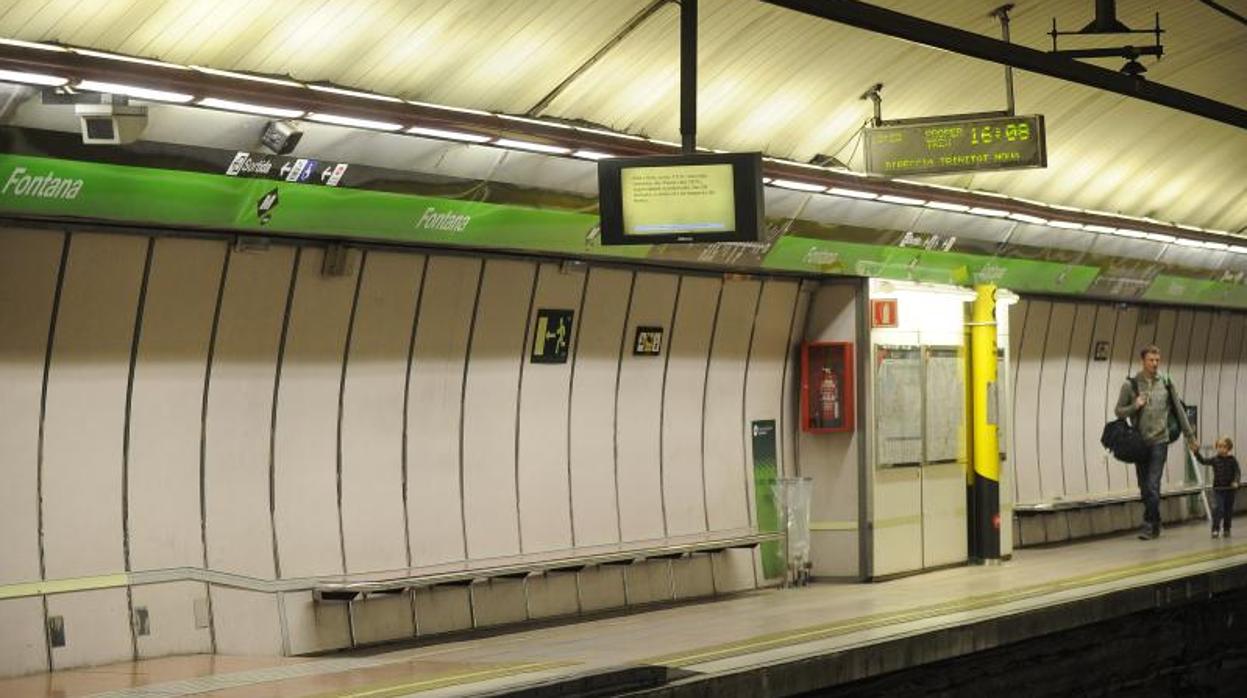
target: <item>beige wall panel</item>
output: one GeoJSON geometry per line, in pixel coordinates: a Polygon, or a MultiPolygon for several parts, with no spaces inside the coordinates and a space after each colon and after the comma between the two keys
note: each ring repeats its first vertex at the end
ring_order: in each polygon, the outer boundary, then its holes
{"type": "MultiPolygon", "coordinates": [[[[1196,404],[1198,408],[1197,420],[1199,424],[1197,432],[1212,436],[1219,430],[1221,393],[1224,389],[1226,374],[1230,375],[1232,385],[1233,373],[1224,370],[1224,359],[1226,339],[1229,332],[1230,316],[1227,312],[1215,312],[1212,317],[1212,323],[1208,339],[1201,399],[1198,403],[1188,399],[1189,404],[1196,404]]],[[[1185,448],[1180,443],[1174,445],[1180,448],[1185,448]]]]}
{"type": "Polygon", "coordinates": [[[1088,372],[1092,354],[1092,339],[1096,310],[1096,304],[1075,304],[1075,314],[1063,380],[1063,396],[1060,408],[1062,437],[1060,462],[1064,467],[1065,496],[1071,498],[1083,498],[1088,492],[1088,459],[1096,455],[1095,451],[1086,452],[1087,433],[1093,431],[1098,439],[1099,427],[1087,427],[1087,420],[1084,411],[1088,372]]]}
{"type": "Polygon", "coordinates": [[[800,398],[800,346],[804,336],[808,311],[813,294],[800,290],[802,285],[798,284],[794,312],[791,323],[791,332],[788,338],[789,346],[784,362],[782,415],[780,423],[783,428],[776,429],[780,440],[777,446],[777,452],[780,456],[780,463],[786,476],[795,476],[800,474],[800,460],[798,451],[800,422],[799,404],[800,398]]]}
{"type": "MultiPolygon", "coordinates": [[[[1203,358],[1207,349],[1206,340],[1210,324],[1205,313],[1192,309],[1179,310],[1178,331],[1168,352],[1166,347],[1160,347],[1162,351],[1161,372],[1169,375],[1178,394],[1189,404],[1199,404],[1202,391],[1203,358]]],[[[1169,447],[1165,471],[1164,487],[1182,486],[1186,482],[1185,454],[1181,440],[1169,447]]],[[[1134,356],[1136,372],[1138,365],[1137,346],[1134,356]]]]}
{"type": "Polygon", "coordinates": [[[1042,495],[1038,456],[1038,410],[1043,351],[1046,343],[1052,303],[1048,301],[1031,300],[1025,318],[1025,326],[1018,354],[1016,388],[1014,395],[1015,435],[1013,457],[1018,486],[1018,503],[1030,503],[1041,501],[1042,495]]]}
{"type": "Polygon", "coordinates": [[[627,604],[631,606],[673,600],[673,592],[670,560],[647,560],[645,561],[624,567],[627,604]]]}
{"type": "Polygon", "coordinates": [[[344,350],[357,276],[326,277],[321,274],[324,251],[319,248],[305,248],[302,253],[289,318],[279,385],[274,440],[274,512],[280,576],[300,577],[344,571],[338,504],[337,443],[338,410],[344,350]]]}
{"type": "MultiPolygon", "coordinates": [[[[858,441],[855,433],[809,433],[800,429],[799,391],[793,396],[790,433],[795,434],[799,462],[797,471],[799,475],[813,478],[811,508],[811,522],[858,521],[859,484],[858,441]]],[[[857,287],[839,284],[821,286],[812,297],[805,320],[803,341],[855,341],[855,351],[868,351],[863,342],[857,341],[857,287]]],[[[858,561],[856,553],[849,559],[828,559],[812,554],[813,574],[820,576],[844,576],[849,565],[856,572],[858,561]]],[[[800,351],[791,358],[791,381],[798,390],[800,382],[800,351]]],[[[859,379],[858,390],[866,390],[859,379]]]]}
{"type": "Polygon", "coordinates": [[[663,372],[669,347],[677,285],[677,276],[638,271],[634,282],[631,306],[624,336],[630,347],[638,326],[657,326],[665,329],[662,354],[637,356],[625,349],[621,358],[617,410],[617,470],[621,540],[627,542],[661,538],[664,534],[660,440],[663,372]]]}
{"type": "MultiPolygon", "coordinates": [[[[130,569],[138,570],[185,566],[201,567],[203,563],[202,524],[200,498],[200,458],[204,381],[213,319],[227,247],[224,242],[171,238],[155,239],[133,381],[128,464],[128,530],[130,542],[130,569]]],[[[169,639],[168,648],[195,644],[169,639]]]]}
{"type": "Polygon", "coordinates": [[[708,357],[717,308],[720,302],[723,282],[717,278],[686,276],[682,282],[677,299],[675,318],[669,334],[669,345],[662,409],[662,471],[667,535],[678,536],[707,531],[707,512],[705,506],[704,479],[707,466],[703,449],[703,431],[707,426],[705,420],[708,357]]]}
{"type": "MultiPolygon", "coordinates": [[[[46,349],[64,238],[62,233],[0,229],[0,415],[0,483],[0,532],[0,584],[39,580],[38,459],[38,434],[46,349]]],[[[0,672],[8,673],[9,661],[19,668],[30,666],[21,647],[28,630],[6,622],[0,626],[13,629],[14,637],[0,640],[0,672]]],[[[23,617],[27,605],[7,601],[0,609],[0,618],[23,617]]],[[[41,603],[36,627],[40,653],[43,649],[41,603]]],[[[39,656],[39,667],[45,665],[47,660],[39,656]]]]}
{"type": "Polygon", "coordinates": [[[776,420],[776,456],[779,473],[789,469],[782,446],[783,442],[792,440],[784,437],[797,425],[784,419],[785,373],[785,360],[791,347],[800,343],[791,342],[789,336],[795,304],[798,298],[799,282],[770,279],[764,282],[761,287],[749,357],[744,396],[744,439],[747,492],[747,507],[751,523],[756,523],[752,444],[750,425],[757,420],[776,420]]]}
{"type": "Polygon", "coordinates": [[[524,553],[566,549],[573,546],[568,463],[569,392],[572,369],[571,358],[577,350],[575,343],[576,331],[584,317],[580,308],[586,272],[572,273],[562,271],[560,264],[544,263],[539,266],[537,284],[528,320],[528,346],[522,350],[522,379],[520,384],[517,476],[521,548],[524,553]],[[567,341],[568,360],[564,363],[545,364],[528,361],[537,346],[536,314],[539,309],[568,310],[573,311],[573,323],[567,341]]]}
{"type": "Polygon", "coordinates": [[[854,528],[850,530],[811,530],[810,557],[815,563],[814,573],[816,577],[829,578],[856,578],[860,575],[858,562],[860,545],[858,529],[854,528]]]}
{"type": "Polygon", "coordinates": [[[577,581],[577,575],[573,573],[551,573],[544,575],[527,578],[527,592],[529,616],[534,619],[574,615],[579,611],[577,581]]]}
{"type": "Polygon", "coordinates": [[[524,579],[511,579],[495,578],[483,583],[471,585],[474,618],[476,627],[486,627],[520,622],[528,619],[525,583],[524,579]]]}
{"type": "MultiPolygon", "coordinates": [[[[1138,370],[1137,348],[1134,341],[1136,335],[1139,313],[1137,307],[1123,308],[1117,307],[1115,311],[1114,338],[1111,346],[1108,384],[1106,389],[1107,413],[1112,415],[1123,383],[1138,370]]],[[[1133,465],[1124,464],[1110,458],[1109,463],[1109,491],[1116,493],[1137,492],[1133,465]]]]}
{"type": "Polygon", "coordinates": [[[472,613],[469,588],[465,586],[440,586],[415,590],[414,596],[417,630],[419,637],[472,628],[472,613]]]}
{"type": "Polygon", "coordinates": [[[132,609],[146,608],[148,612],[150,635],[138,635],[136,639],[139,658],[144,658],[180,654],[206,653],[213,651],[209,627],[196,628],[195,605],[197,599],[206,599],[208,591],[205,584],[198,582],[177,582],[166,584],[141,585],[132,588],[132,609]]]}
{"type": "Polygon", "coordinates": [[[952,564],[966,561],[968,557],[965,466],[961,463],[926,465],[922,468],[923,566],[930,567],[952,564]]]}
{"type": "Polygon", "coordinates": [[[1198,428],[1201,441],[1209,443],[1219,435],[1236,436],[1235,390],[1241,370],[1240,354],[1247,337],[1243,334],[1247,326],[1247,314],[1235,313],[1228,318],[1228,324],[1221,362],[1222,371],[1219,383],[1217,421],[1215,425],[1210,422],[1206,422],[1198,428]]]}
{"type": "MultiPolygon", "coordinates": [[[[126,394],[135,318],[147,247],[147,238],[78,233],[71,238],[47,384],[43,471],[43,527],[46,577],[50,579],[121,572],[124,568],[122,541],[122,452],[126,394]]],[[[78,664],[111,654],[105,649],[87,649],[78,664]]]]}
{"type": "Polygon", "coordinates": [[[412,599],[408,592],[395,595],[373,596],[361,603],[356,603],[354,607],[354,633],[356,645],[365,645],[413,637],[415,633],[412,599]]]}
{"type": "Polygon", "coordinates": [[[0,600],[0,628],[5,629],[0,635],[0,677],[47,671],[47,652],[42,599],[37,597],[0,600]]]}
{"type": "MultiPolygon", "coordinates": [[[[1162,352],[1173,344],[1176,325],[1177,312],[1172,309],[1166,308],[1158,311],[1156,315],[1155,329],[1153,342],[1162,348],[1162,352]]],[[[1166,482],[1182,481],[1186,475],[1182,469],[1171,469],[1167,467],[1162,484],[1163,488],[1166,482]]],[[[1179,461],[1185,460],[1185,454],[1179,453],[1179,461]]]]}
{"type": "Polygon", "coordinates": [[[747,443],[751,438],[748,424],[744,421],[747,366],[761,287],[758,281],[736,281],[724,283],[708,366],[703,441],[706,508],[710,531],[747,529],[755,518],[748,492],[752,478],[752,464],[746,462],[747,443]]]}
{"type": "Polygon", "coordinates": [[[923,563],[922,528],[922,491],[920,470],[915,467],[877,469],[875,476],[873,556],[872,576],[876,577],[920,569],[923,563]]]}
{"type": "Polygon", "coordinates": [[[215,586],[210,588],[213,622],[217,653],[227,655],[270,656],[283,654],[283,645],[277,595],[215,586]]]}
{"type": "Polygon", "coordinates": [[[406,518],[403,493],[404,469],[404,406],[412,328],[425,258],[418,255],[369,251],[362,269],[363,274],[355,311],[342,398],[341,474],[343,538],[348,573],[400,569],[407,566],[406,518]]]}
{"type": "Polygon", "coordinates": [[[577,581],[579,592],[580,611],[584,612],[623,607],[626,603],[624,568],[617,566],[599,566],[586,569],[579,573],[577,581]]]}
{"type": "MultiPolygon", "coordinates": [[[[1085,383],[1083,410],[1085,415],[1084,452],[1086,456],[1088,494],[1103,494],[1109,492],[1109,468],[1116,468],[1120,465],[1108,455],[1099,440],[1104,425],[1111,417],[1122,376],[1111,376],[1109,360],[1097,361],[1092,360],[1088,365],[1085,383]]],[[[1094,328],[1091,339],[1092,348],[1100,341],[1108,343],[1111,354],[1117,316],[1113,306],[1106,304],[1095,304],[1094,328]]]]}
{"type": "Polygon", "coordinates": [[[518,388],[521,363],[525,356],[526,327],[536,268],[533,263],[491,259],[486,261],[472,337],[464,391],[463,453],[464,523],[469,559],[484,559],[520,553],[516,472],[516,443],[518,388]]]}
{"type": "Polygon", "coordinates": [[[108,589],[51,595],[47,597],[48,617],[61,616],[64,620],[65,646],[52,649],[52,666],[54,670],[96,665],[133,659],[133,649],[125,588],[108,589]]]}
{"type": "MultiPolygon", "coordinates": [[[[270,444],[273,392],[277,356],[294,258],[294,249],[276,245],[263,252],[231,253],[221,306],[210,377],[205,432],[204,486],[207,557],[209,569],[266,578],[274,577],[274,558],[270,504],[270,444]]],[[[244,632],[237,635],[239,646],[247,647],[251,641],[244,632]]],[[[218,624],[218,651],[227,652],[221,641],[218,624]]]]}
{"type": "Polygon", "coordinates": [[[1054,301],[1045,340],[1038,382],[1038,406],[1036,414],[1037,442],[1037,468],[1039,476],[1040,499],[1047,501],[1064,496],[1066,488],[1062,448],[1065,382],[1071,349],[1070,345],[1076,311],[1075,303],[1054,301]]]}
{"type": "Polygon", "coordinates": [[[1029,313],[1030,301],[1022,297],[1009,311],[1009,323],[1010,329],[1008,358],[1009,362],[1008,379],[1010,383],[1008,395],[1011,404],[1009,411],[1013,421],[1008,425],[1005,448],[1007,455],[1010,472],[1012,501],[1017,502],[1019,496],[1017,466],[1017,413],[1016,415],[1019,362],[1021,351],[1021,339],[1025,333],[1027,317],[1029,313]]]}
{"type": "Polygon", "coordinates": [[[618,386],[621,351],[631,353],[631,339],[623,335],[633,277],[631,272],[613,269],[591,268],[588,273],[582,316],[579,325],[570,403],[570,481],[574,538],[576,546],[591,546],[619,542],[618,496],[616,486],[615,455],[616,394],[618,386]]]}
{"type": "Polygon", "coordinates": [[[712,556],[713,573],[715,592],[720,594],[737,592],[756,588],[755,580],[756,576],[754,554],[750,549],[729,549],[712,556]]]}
{"type": "Polygon", "coordinates": [[[296,655],[345,648],[350,646],[350,632],[346,605],[338,603],[314,603],[311,591],[279,594],[280,603],[285,603],[285,617],[288,625],[289,653],[296,655]]]}
{"type": "Polygon", "coordinates": [[[714,574],[711,555],[703,554],[681,559],[672,560],[671,570],[673,578],[675,599],[685,599],[709,596],[714,594],[714,574]]]}
{"type": "MultiPolygon", "coordinates": [[[[1235,394],[1235,425],[1232,432],[1235,444],[1235,453],[1241,464],[1247,461],[1247,328],[1245,328],[1244,340],[1239,346],[1239,350],[1237,354],[1239,365],[1237,373],[1235,394]]],[[[1243,319],[1247,325],[1247,315],[1243,319]]]]}
{"type": "Polygon", "coordinates": [[[464,559],[464,550],[460,464],[462,391],[466,351],[482,264],[480,260],[463,257],[433,257],[427,263],[414,343],[408,394],[407,433],[407,506],[412,565],[418,566],[464,559]]]}

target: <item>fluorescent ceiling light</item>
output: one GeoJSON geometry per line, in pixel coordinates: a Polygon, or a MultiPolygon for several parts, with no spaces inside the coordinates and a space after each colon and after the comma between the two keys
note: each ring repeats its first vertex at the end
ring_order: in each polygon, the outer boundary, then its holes
{"type": "Polygon", "coordinates": [[[829,171],[831,169],[820,165],[777,158],[763,157],[762,160],[784,165],[820,171],[829,171]]]}
{"type": "Polygon", "coordinates": [[[299,110],[265,106],[214,98],[204,98],[199,100],[197,104],[204,107],[275,117],[294,119],[303,117],[306,112],[299,110]]]}
{"type": "Polygon", "coordinates": [[[26,48],[58,52],[67,52],[69,49],[58,45],[26,41],[15,39],[0,38],[0,44],[16,46],[26,48]]]}
{"type": "Polygon", "coordinates": [[[674,142],[650,138],[644,139],[651,143],[677,148],[682,148],[682,144],[674,142]]]}
{"type": "Polygon", "coordinates": [[[1184,238],[1177,238],[1175,241],[1177,245],[1184,246],[1184,247],[1201,248],[1203,247],[1203,243],[1201,241],[1184,238]]]}
{"type": "Polygon", "coordinates": [[[891,203],[906,205],[922,205],[927,202],[923,199],[902,196],[885,194],[879,197],[879,200],[891,203]]]}
{"type": "Polygon", "coordinates": [[[123,84],[85,80],[81,80],[74,87],[83,90],[104,93],[125,95],[139,99],[177,103],[189,103],[194,99],[193,95],[153,89],[123,84]]]}
{"type": "Polygon", "coordinates": [[[574,128],[567,124],[556,122],[511,115],[500,113],[496,115],[504,119],[543,126],[553,127],[572,130],[574,128]]]}
{"type": "Polygon", "coordinates": [[[474,109],[457,107],[412,100],[406,100],[407,103],[412,105],[442,110],[481,115],[492,116],[490,112],[474,109]]]}
{"type": "Polygon", "coordinates": [[[611,131],[603,129],[580,127],[572,127],[576,130],[584,132],[616,138],[639,141],[647,140],[643,137],[625,133],[611,131]]]}
{"type": "Polygon", "coordinates": [[[1235,245],[1236,246],[1229,246],[1229,250],[1241,254],[1247,254],[1247,247],[1243,246],[1239,246],[1235,245]]]}
{"type": "Polygon", "coordinates": [[[81,48],[73,48],[73,52],[78,54],[107,59],[174,69],[183,70],[189,70],[188,66],[156,60],[132,56],[111,53],[81,48]]]}
{"type": "Polygon", "coordinates": [[[870,192],[846,188],[833,187],[828,190],[828,193],[839,196],[868,200],[878,199],[878,194],[870,192]]]}
{"type": "Polygon", "coordinates": [[[771,183],[773,186],[793,190],[809,192],[822,192],[827,190],[826,186],[784,179],[773,179],[771,183]]]}
{"type": "Polygon", "coordinates": [[[56,76],[38,73],[33,73],[21,71],[0,70],[0,81],[7,82],[14,82],[27,84],[57,87],[62,86],[68,83],[68,79],[56,76]]]}
{"type": "Polygon", "coordinates": [[[1065,229],[1069,229],[1080,230],[1084,228],[1084,225],[1080,223],[1058,220],[1051,220],[1046,224],[1050,227],[1065,229]]]}
{"type": "Polygon", "coordinates": [[[1047,207],[1055,209],[1073,212],[1084,212],[1084,210],[1076,207],[1074,207],[1056,204],[1045,204],[1047,207]]]}
{"type": "Polygon", "coordinates": [[[1130,238],[1141,239],[1149,239],[1152,234],[1130,229],[1122,228],[1116,228],[1114,234],[1130,238]]]}
{"type": "Polygon", "coordinates": [[[310,113],[305,117],[312,121],[329,124],[386,131],[396,131],[404,128],[401,124],[323,113],[310,113]]]}
{"type": "Polygon", "coordinates": [[[304,87],[303,83],[282,79],[224,70],[196,65],[190,66],[197,71],[219,76],[285,86],[298,87],[304,87]]]}
{"type": "Polygon", "coordinates": [[[971,207],[968,213],[989,217],[998,218],[1007,217],[1010,213],[1004,210],[979,207],[971,207]]]}
{"type": "Polygon", "coordinates": [[[1196,232],[1204,232],[1204,229],[1197,226],[1195,226],[1178,223],[1176,226],[1181,229],[1196,232]]]}
{"type": "Polygon", "coordinates": [[[1229,245],[1225,243],[1218,242],[1212,241],[1203,241],[1202,246],[1208,249],[1219,250],[1229,250],[1229,245]]]}
{"type": "Polygon", "coordinates": [[[510,139],[500,138],[495,141],[494,145],[503,147],[544,153],[559,154],[566,154],[572,151],[567,147],[510,139]]]}
{"type": "Polygon", "coordinates": [[[577,150],[571,154],[575,157],[592,160],[597,160],[615,157],[614,155],[597,151],[589,150],[577,150]]]}
{"type": "MultiPolygon", "coordinates": [[[[1144,234],[1147,239],[1159,242],[1168,243],[1174,242],[1178,239],[1174,236],[1166,234],[1149,232],[1144,234]]],[[[1122,228],[1118,230],[1121,232],[1122,228]]]]}
{"type": "Polygon", "coordinates": [[[928,208],[957,212],[967,212],[971,209],[967,205],[936,201],[930,201],[925,204],[928,208]]]}
{"type": "Polygon", "coordinates": [[[307,84],[306,86],[313,90],[330,93],[394,103],[403,103],[403,100],[392,96],[323,85],[307,84]]]}
{"type": "Polygon", "coordinates": [[[407,129],[406,133],[431,137],[435,138],[474,143],[483,143],[490,140],[493,137],[483,135],[465,132],[423,127],[418,126],[414,126],[407,129]]]}
{"type": "Polygon", "coordinates": [[[1092,224],[1084,225],[1084,230],[1099,233],[1113,233],[1117,230],[1111,227],[1092,224]]]}
{"type": "Polygon", "coordinates": [[[1021,222],[1040,225],[1044,225],[1048,223],[1047,219],[1023,213],[1009,213],[1008,218],[1021,222]]]}

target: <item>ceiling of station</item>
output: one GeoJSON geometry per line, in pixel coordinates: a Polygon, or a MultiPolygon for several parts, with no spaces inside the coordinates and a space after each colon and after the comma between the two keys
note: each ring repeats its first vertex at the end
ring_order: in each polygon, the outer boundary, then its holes
{"type": "MultiPolygon", "coordinates": [[[[51,0],[12,0],[0,6],[0,37],[53,42],[179,63],[292,77],[303,82],[325,82],[438,104],[597,124],[621,132],[679,141],[679,7],[661,0],[51,0]]],[[[881,81],[884,119],[998,110],[1005,106],[1002,66],[847,27],[754,0],[701,0],[699,30],[699,145],[726,150],[761,150],[768,155],[802,161],[826,154],[863,170],[860,129],[872,113],[860,94],[881,81]]],[[[927,177],[927,181],[1002,193],[1046,202],[1247,234],[1247,130],[1172,109],[1044,76],[1015,71],[1017,111],[1046,116],[1050,165],[1046,169],[927,177]]],[[[1247,25],[1198,0],[1119,0],[1116,18],[1135,29],[1149,29],[1158,10],[1164,31],[1164,59],[1142,58],[1149,80],[1247,109],[1247,25]]],[[[1062,30],[1078,29],[1092,18],[1094,0],[1018,0],[1011,16],[1013,42],[1046,51],[1053,16],[1062,30]]],[[[997,38],[1000,24],[988,14],[1003,0],[878,0],[876,5],[997,38]]],[[[1062,40],[1062,48],[1151,43],[1149,35],[1062,40]]],[[[1222,8],[1247,16],[1247,0],[1217,0],[1222,8]]],[[[1094,62],[1115,70],[1125,61],[1115,57],[1094,62]]]]}

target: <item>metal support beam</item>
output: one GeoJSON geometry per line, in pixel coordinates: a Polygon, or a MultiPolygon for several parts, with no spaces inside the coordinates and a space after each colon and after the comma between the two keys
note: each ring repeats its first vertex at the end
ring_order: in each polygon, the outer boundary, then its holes
{"type": "Polygon", "coordinates": [[[695,152],[697,116],[697,27],[698,11],[697,0],[680,0],[680,60],[681,70],[680,93],[680,130],[682,141],[682,152],[687,153],[695,152]]]}
{"type": "Polygon", "coordinates": [[[933,22],[854,0],[762,0],[767,3],[866,30],[1084,85],[1147,101],[1242,128],[1247,130],[1247,110],[1185,91],[1136,78],[1103,68],[1018,45],[1011,44],[976,33],[933,22]]]}

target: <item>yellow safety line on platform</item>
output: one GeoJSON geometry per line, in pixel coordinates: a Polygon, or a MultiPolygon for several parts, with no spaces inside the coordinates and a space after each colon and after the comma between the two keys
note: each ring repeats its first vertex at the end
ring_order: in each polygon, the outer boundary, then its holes
{"type": "Polygon", "coordinates": [[[857,631],[931,618],[952,613],[974,610],[1067,590],[1229,557],[1247,553],[1247,544],[1215,551],[1203,552],[1040,584],[1014,590],[974,596],[904,611],[880,613],[781,633],[766,634],[739,642],[702,648],[693,652],[679,653],[642,660],[642,664],[684,667],[699,663],[824,639],[857,631]]]}
{"type": "Polygon", "coordinates": [[[5,585],[0,586],[0,599],[16,598],[49,594],[82,591],[126,586],[129,582],[129,576],[126,572],[106,575],[58,579],[5,585]]]}
{"type": "Polygon", "coordinates": [[[506,677],[519,674],[530,673],[576,665],[579,662],[561,661],[559,662],[528,663],[468,672],[401,684],[394,684],[363,690],[354,690],[338,693],[323,694],[323,698],[394,698],[412,693],[506,677]]]}

